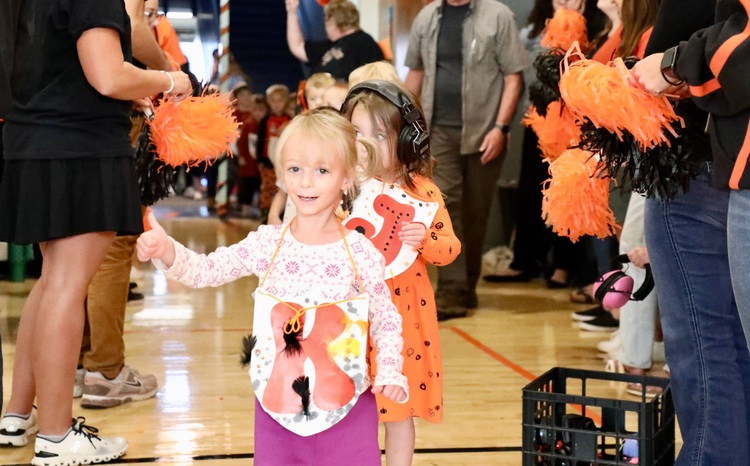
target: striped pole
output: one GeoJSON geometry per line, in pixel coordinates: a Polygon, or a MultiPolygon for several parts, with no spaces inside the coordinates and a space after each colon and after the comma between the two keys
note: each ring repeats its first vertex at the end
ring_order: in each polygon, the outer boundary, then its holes
{"type": "MultiPolygon", "coordinates": [[[[230,0],[220,0],[220,41],[222,45],[222,53],[220,59],[220,91],[226,93],[230,91],[228,87],[230,47],[229,33],[230,15],[230,0]]],[[[217,215],[221,218],[227,217],[227,207],[229,194],[227,182],[228,176],[228,157],[222,157],[218,162],[217,170],[218,170],[215,202],[217,215]]]]}

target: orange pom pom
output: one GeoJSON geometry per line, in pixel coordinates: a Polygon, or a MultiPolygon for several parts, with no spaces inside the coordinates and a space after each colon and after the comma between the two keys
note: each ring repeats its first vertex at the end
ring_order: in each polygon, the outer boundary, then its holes
{"type": "Polygon", "coordinates": [[[568,50],[574,42],[578,42],[581,48],[585,51],[588,47],[588,39],[586,21],[583,15],[577,11],[561,8],[555,12],[553,17],[548,22],[544,30],[540,43],[543,47],[550,48],[560,48],[564,50],[568,50]]]}
{"type": "Polygon", "coordinates": [[[664,131],[677,135],[670,122],[681,121],[666,97],[657,97],[640,88],[628,83],[629,72],[620,57],[608,64],[604,64],[583,58],[570,64],[570,56],[566,56],[562,63],[565,70],[559,83],[560,95],[573,113],[581,119],[587,117],[596,127],[603,127],[616,134],[622,139],[622,131],[629,131],[643,149],[650,149],[661,143],[669,143],[664,131]]]}
{"type": "Polygon", "coordinates": [[[582,235],[593,235],[603,238],[612,234],[616,225],[614,215],[609,206],[609,178],[602,177],[597,167],[598,163],[590,152],[577,149],[571,149],[562,153],[549,167],[551,178],[544,183],[543,192],[542,216],[558,235],[565,236],[576,242],[582,235]]]}
{"type": "Polygon", "coordinates": [[[573,114],[559,101],[553,101],[547,107],[546,117],[540,115],[532,105],[522,123],[529,127],[535,132],[539,139],[538,146],[542,152],[543,157],[548,159],[553,160],[570,147],[575,146],[580,142],[581,131],[573,114]]]}
{"type": "Polygon", "coordinates": [[[178,102],[169,97],[162,99],[156,107],[153,120],[149,122],[151,129],[151,140],[155,146],[159,159],[166,164],[176,167],[184,164],[195,166],[203,162],[210,164],[225,153],[232,154],[230,144],[237,140],[239,124],[232,113],[232,106],[228,95],[217,93],[196,97],[190,97],[178,102]]]}
{"type": "Polygon", "coordinates": [[[317,0],[317,2],[320,6],[324,7],[331,1],[329,0],[317,0]]]}

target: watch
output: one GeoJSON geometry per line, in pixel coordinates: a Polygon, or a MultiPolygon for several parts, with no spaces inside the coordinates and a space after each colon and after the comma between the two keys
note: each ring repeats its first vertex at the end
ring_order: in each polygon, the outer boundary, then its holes
{"type": "Polygon", "coordinates": [[[678,85],[684,82],[677,76],[675,68],[678,60],[678,46],[675,46],[666,50],[663,55],[660,67],[660,70],[663,77],[670,85],[678,85]]]}
{"type": "Polygon", "coordinates": [[[502,134],[507,134],[509,133],[511,128],[510,125],[506,124],[495,124],[494,127],[499,129],[500,130],[502,134]]]}

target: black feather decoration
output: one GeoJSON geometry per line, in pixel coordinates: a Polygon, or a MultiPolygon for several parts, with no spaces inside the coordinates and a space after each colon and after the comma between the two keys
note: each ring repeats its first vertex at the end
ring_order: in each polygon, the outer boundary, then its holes
{"type": "Polygon", "coordinates": [[[597,128],[588,120],[581,126],[582,132],[581,141],[578,147],[601,156],[601,164],[608,175],[614,179],[625,180],[618,188],[643,194],[650,198],[672,199],[677,193],[687,192],[691,181],[703,170],[703,164],[696,161],[692,154],[691,146],[684,135],[675,136],[665,131],[668,141],[646,151],[642,150],[631,133],[623,131],[622,140],[615,134],[604,128],[597,128]]]}
{"type": "Polygon", "coordinates": [[[300,354],[302,350],[299,338],[301,331],[292,331],[289,333],[284,332],[283,336],[285,344],[284,352],[290,355],[296,355],[300,354]]]}
{"type": "Polygon", "coordinates": [[[253,335],[245,335],[242,340],[242,351],[240,357],[240,363],[242,367],[246,367],[250,364],[252,356],[252,352],[257,342],[257,337],[253,335]]]}
{"type": "Polygon", "coordinates": [[[173,186],[175,181],[175,169],[165,164],[158,158],[154,144],[150,141],[150,125],[144,124],[137,141],[134,153],[136,173],[137,172],[140,191],[141,203],[147,206],[151,206],[159,200],[169,196],[170,190],[173,186]]]}
{"type": "Polygon", "coordinates": [[[299,395],[301,399],[302,409],[302,414],[309,418],[310,414],[309,410],[310,400],[309,377],[305,376],[302,376],[296,379],[295,379],[292,385],[293,390],[299,395]]]}

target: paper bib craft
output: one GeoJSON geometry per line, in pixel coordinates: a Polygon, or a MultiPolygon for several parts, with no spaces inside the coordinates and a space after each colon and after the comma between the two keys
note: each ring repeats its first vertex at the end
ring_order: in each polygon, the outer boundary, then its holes
{"type": "Polygon", "coordinates": [[[284,301],[260,288],[255,291],[255,308],[253,331],[257,341],[253,350],[249,372],[256,398],[267,413],[286,429],[300,436],[310,436],[326,430],[344,418],[355,404],[359,396],[365,389],[365,378],[367,373],[368,299],[366,294],[332,303],[308,297],[299,297],[284,301]],[[297,326],[295,332],[287,334],[284,329],[291,322],[297,326]]]}
{"type": "Polygon", "coordinates": [[[419,222],[429,228],[435,216],[439,206],[438,202],[429,202],[415,198],[398,186],[391,184],[386,184],[378,180],[373,179],[362,185],[360,194],[354,202],[350,215],[344,222],[344,226],[349,229],[358,231],[370,239],[384,257],[386,262],[385,277],[389,278],[399,275],[408,269],[414,262],[418,254],[417,249],[413,247],[402,243],[398,238],[398,234],[404,222],[419,222]]]}

